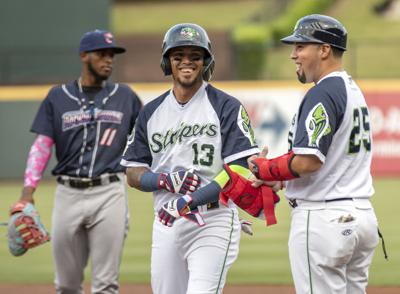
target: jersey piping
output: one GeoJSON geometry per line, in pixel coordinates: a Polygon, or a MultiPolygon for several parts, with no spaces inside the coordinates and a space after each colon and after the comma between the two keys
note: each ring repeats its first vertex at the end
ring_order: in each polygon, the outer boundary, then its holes
{"type": "MultiPolygon", "coordinates": [[[[96,134],[94,150],[92,154],[92,157],[88,174],[88,177],[92,177],[98,148],[100,133],[101,123],[99,120],[96,124],[96,134]]],[[[84,151],[85,151],[87,144],[87,125],[84,125],[84,132],[82,145],[81,152],[79,160],[79,166],[76,172],[76,176],[80,176],[81,167],[83,162],[84,151]]],[[[115,94],[118,89],[119,85],[117,82],[111,92],[107,96],[102,99],[102,105],[104,106],[111,97],[115,94]]],[[[63,91],[67,94],[67,96],[77,102],[81,106],[82,104],[79,98],[71,94],[64,83],[62,86],[63,91]]],[[[83,94],[82,84],[79,78],[78,83],[79,92],[83,94]]],[[[102,86],[103,88],[107,85],[104,82],[102,86]]]]}
{"type": "Polygon", "coordinates": [[[241,158],[246,157],[253,155],[257,153],[259,153],[259,148],[257,147],[255,148],[254,148],[244,151],[228,156],[229,157],[224,158],[224,162],[227,163],[229,163],[236,160],[241,158]]]}
{"type": "Polygon", "coordinates": [[[232,240],[233,229],[234,213],[235,212],[231,211],[231,229],[229,237],[228,245],[226,251],[224,260],[220,275],[217,288],[216,290],[216,294],[219,293],[219,290],[223,274],[224,270],[225,270],[226,262],[228,255],[230,247],[232,240]]]}

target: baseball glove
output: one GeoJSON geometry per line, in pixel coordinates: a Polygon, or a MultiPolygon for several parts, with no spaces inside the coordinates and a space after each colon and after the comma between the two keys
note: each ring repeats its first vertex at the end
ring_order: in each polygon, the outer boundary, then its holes
{"type": "Polygon", "coordinates": [[[15,256],[21,256],[29,249],[36,247],[50,240],[50,237],[40,220],[39,214],[31,203],[26,201],[19,201],[10,208],[10,219],[8,223],[8,243],[11,254],[15,256]]]}

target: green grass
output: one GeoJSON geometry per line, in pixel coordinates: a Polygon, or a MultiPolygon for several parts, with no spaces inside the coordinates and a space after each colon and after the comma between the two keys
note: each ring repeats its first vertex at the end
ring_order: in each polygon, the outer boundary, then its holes
{"type": "Polygon", "coordinates": [[[185,22],[196,23],[210,30],[230,30],[236,23],[246,20],[256,14],[263,9],[267,9],[270,4],[275,1],[249,0],[243,0],[239,1],[209,1],[164,3],[163,2],[149,3],[138,3],[126,5],[115,5],[112,10],[111,18],[113,31],[118,35],[137,34],[164,34],[167,29],[175,24],[185,22]]]}
{"type": "MultiPolygon", "coordinates": [[[[290,220],[290,210],[285,201],[281,201],[277,208],[278,225],[266,228],[264,222],[253,218],[254,237],[242,234],[242,238],[239,257],[229,272],[228,282],[232,284],[236,283],[245,284],[257,283],[282,284],[292,284],[287,249],[287,242],[290,220]]],[[[384,261],[381,245],[377,248],[370,273],[370,285],[400,285],[399,273],[400,261],[400,236],[398,232],[400,199],[397,194],[400,189],[400,179],[377,179],[375,183],[376,193],[373,199],[381,230],[384,235],[389,255],[389,261],[384,261]]],[[[152,198],[150,194],[140,192],[130,189],[129,202],[131,214],[131,228],[125,245],[121,269],[121,281],[128,283],[148,283],[150,279],[150,262],[152,219],[152,198]]],[[[53,267],[50,247],[49,243],[29,251],[23,257],[14,257],[8,252],[5,227],[0,227],[0,282],[29,283],[51,283],[53,279],[53,267]]],[[[51,182],[43,182],[36,193],[36,206],[46,227],[50,230],[51,222],[51,211],[53,204],[53,194],[55,185],[51,182]]],[[[2,181],[0,187],[0,221],[6,221],[8,208],[17,199],[21,189],[20,184],[2,181]]],[[[89,279],[89,269],[85,275],[89,279]]]]}

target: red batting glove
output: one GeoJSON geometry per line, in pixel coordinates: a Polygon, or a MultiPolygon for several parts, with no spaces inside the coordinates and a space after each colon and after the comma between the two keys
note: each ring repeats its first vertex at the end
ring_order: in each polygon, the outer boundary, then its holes
{"type": "Polygon", "coordinates": [[[251,172],[259,179],[267,181],[282,181],[294,179],[300,176],[292,170],[291,171],[290,164],[295,156],[292,150],[290,152],[279,157],[273,159],[269,159],[258,157],[250,162],[254,165],[250,167],[251,172]]]}

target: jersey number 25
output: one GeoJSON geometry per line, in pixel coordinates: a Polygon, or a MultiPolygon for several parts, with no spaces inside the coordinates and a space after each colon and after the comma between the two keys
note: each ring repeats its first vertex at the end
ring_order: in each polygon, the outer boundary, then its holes
{"type": "Polygon", "coordinates": [[[369,117],[368,109],[365,107],[362,107],[353,109],[353,128],[350,135],[349,149],[349,153],[358,153],[360,150],[362,144],[366,150],[369,151],[371,150],[371,143],[369,117]]]}

